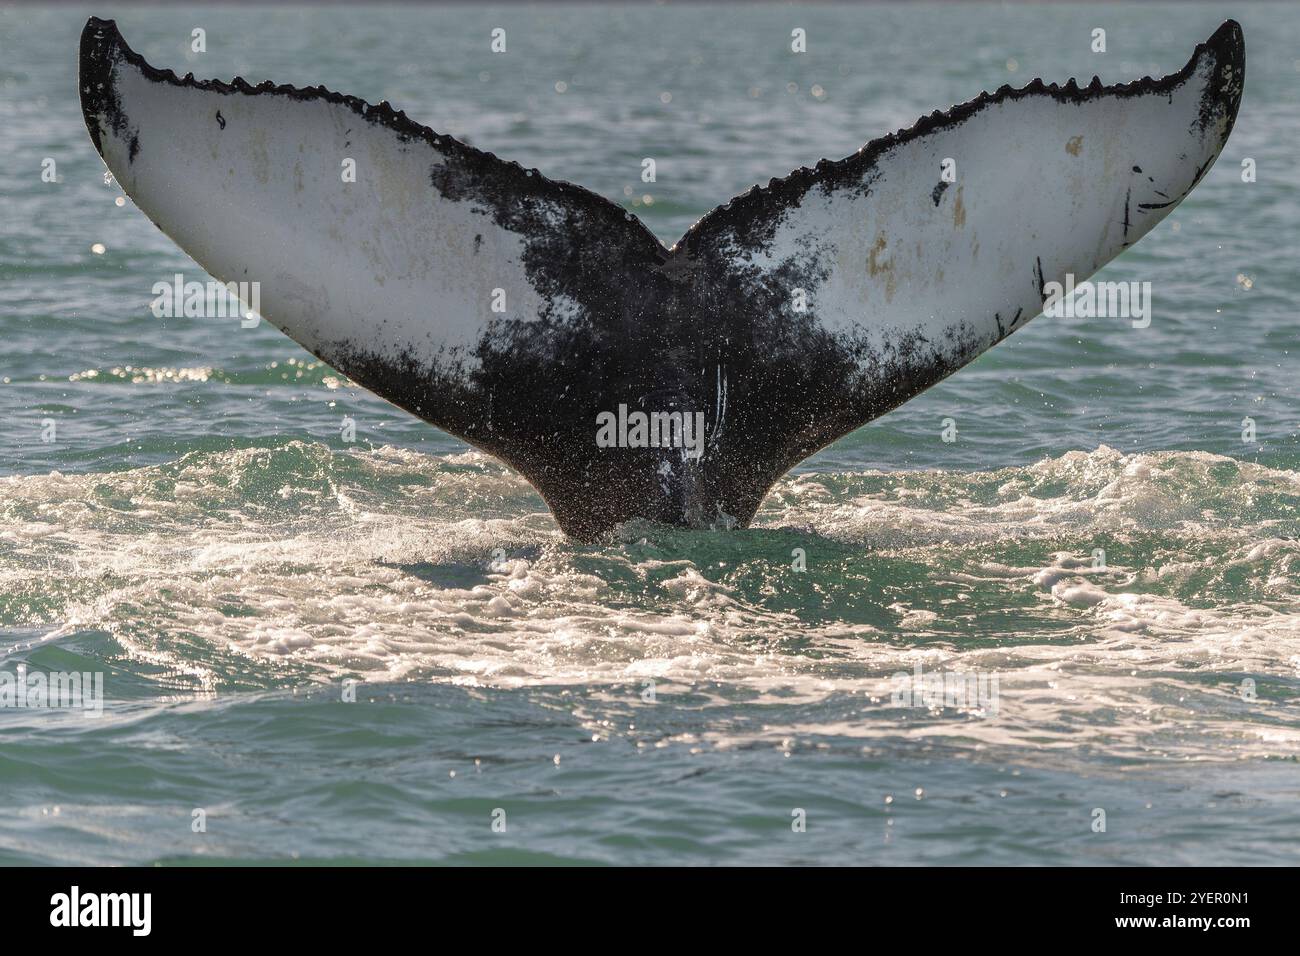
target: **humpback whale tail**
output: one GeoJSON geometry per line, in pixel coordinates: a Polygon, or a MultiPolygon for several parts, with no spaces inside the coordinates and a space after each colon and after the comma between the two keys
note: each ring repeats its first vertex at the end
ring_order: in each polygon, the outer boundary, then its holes
{"type": "Polygon", "coordinates": [[[262,315],[320,358],[391,402],[505,461],[539,489],[565,533],[589,539],[634,516],[693,527],[749,522],[771,484],[799,461],[948,376],[1042,311],[1049,285],[1071,276],[1081,282],[1157,225],[1203,177],[1230,135],[1244,86],[1244,44],[1239,26],[1229,20],[1173,75],[1126,84],[1004,87],[871,142],[849,157],[794,171],[710,211],[669,249],[629,212],[595,194],[438,134],[395,110],[324,89],[200,80],[153,68],[127,46],[113,22],[91,18],[81,38],[79,88],[89,136],[121,186],[147,216],[212,275],[226,282],[258,281],[262,315]]]}

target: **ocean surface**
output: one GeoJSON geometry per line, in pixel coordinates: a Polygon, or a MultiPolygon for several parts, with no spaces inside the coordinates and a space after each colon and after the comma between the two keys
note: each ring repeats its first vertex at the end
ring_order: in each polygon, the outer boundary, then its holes
{"type": "Polygon", "coordinates": [[[0,673],[102,672],[104,712],[0,707],[0,863],[288,862],[718,864],[1292,864],[1300,857],[1300,171],[1300,9],[1282,4],[451,7],[136,7],[107,2],[97,7],[0,7],[0,673]],[[639,524],[594,547],[564,540],[537,493],[504,466],[357,388],[265,323],[152,316],[153,283],[203,274],[108,181],[80,118],[75,74],[78,34],[88,14],[116,18],[127,40],[155,65],[207,77],[317,84],[395,105],[428,126],[620,201],[670,244],[700,215],[735,194],[1004,84],[1100,75],[1107,83],[1175,71],[1227,15],[1242,21],[1247,45],[1246,97],[1226,152],[1180,209],[1097,278],[1153,282],[1154,321],[1040,319],[941,385],[809,459],[773,489],[750,530],[701,532],[639,524]],[[965,697],[906,699],[898,673],[965,676],[965,697]],[[1092,28],[1107,29],[1107,53],[1090,52],[1092,28]],[[657,182],[640,181],[642,157],[657,158],[657,182]],[[790,53],[792,29],[806,29],[808,53],[790,53]],[[507,53],[489,52],[493,28],[507,30],[507,53]],[[190,52],[192,29],[206,30],[207,52],[190,52]]]}

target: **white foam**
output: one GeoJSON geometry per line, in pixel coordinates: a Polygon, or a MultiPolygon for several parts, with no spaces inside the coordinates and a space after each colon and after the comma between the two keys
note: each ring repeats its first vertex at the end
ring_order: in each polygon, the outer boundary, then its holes
{"type": "MultiPolygon", "coordinates": [[[[961,738],[985,746],[1021,744],[1139,755],[1153,747],[1194,759],[1227,753],[1296,754],[1296,735],[1280,728],[1277,692],[1245,707],[1235,695],[1244,673],[1259,681],[1296,679],[1300,662],[1300,603],[1295,590],[1300,547],[1261,500],[1300,501],[1296,475],[1199,453],[1127,456],[1105,447],[994,473],[802,475],[781,481],[758,519],[766,534],[793,527],[782,553],[742,531],[722,544],[650,527],[605,547],[565,543],[527,483],[487,457],[470,452],[440,458],[398,448],[332,450],[295,442],[287,447],[190,456],[178,463],[110,474],[0,478],[1,539],[12,558],[0,568],[0,595],[46,594],[25,624],[60,634],[95,628],[111,631],[129,652],[193,678],[197,689],[220,689],[228,672],[248,681],[247,662],[272,684],[290,669],[311,679],[443,680],[467,686],[668,684],[702,690],[712,682],[746,689],[757,700],[861,700],[856,718],[822,726],[772,727],[769,732],[961,738]],[[967,710],[927,713],[888,707],[894,675],[919,661],[928,669],[1000,674],[1001,705],[996,720],[967,710]],[[796,573],[778,557],[796,543],[807,548],[816,598],[795,600],[796,573]],[[839,578],[844,557],[822,570],[822,554],[860,552],[863,597],[839,578]],[[1154,534],[1158,560],[1149,568],[1121,563],[1154,534]],[[868,614],[874,572],[897,577],[868,614]],[[1115,551],[1099,566],[1093,548],[1115,551]]],[[[712,742],[729,746],[739,739],[719,731],[712,742]]]]}

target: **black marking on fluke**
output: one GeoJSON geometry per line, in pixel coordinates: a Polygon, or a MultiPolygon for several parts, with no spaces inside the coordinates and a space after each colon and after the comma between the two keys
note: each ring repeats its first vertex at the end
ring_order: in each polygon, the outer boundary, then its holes
{"type": "MultiPolygon", "coordinates": [[[[829,333],[813,315],[790,312],[788,289],[817,289],[831,273],[833,249],[808,248],[773,276],[739,276],[718,239],[741,251],[760,249],[772,239],[783,216],[814,189],[868,195],[881,174],[876,162],[888,151],[937,130],[958,126],[990,106],[1041,96],[1063,103],[1170,93],[1189,78],[1203,52],[1212,51],[1220,68],[1199,107],[1198,124],[1226,120],[1225,139],[1240,101],[1244,61],[1240,28],[1229,20],[1174,75],[1113,86],[1031,83],[1017,90],[1007,85],[873,141],[841,161],[824,160],[746,192],[703,216],[669,251],[629,212],[582,187],[549,178],[417,124],[385,102],[376,106],[325,88],[196,79],[153,68],[127,45],[111,20],[89,19],[81,37],[79,87],[87,128],[97,150],[110,129],[116,138],[140,127],[123,109],[114,72],[125,61],[153,82],[229,96],[270,96],[338,104],[367,123],[392,130],[403,143],[421,140],[444,159],[429,170],[428,183],[449,200],[472,199],[496,225],[521,237],[526,278],[546,306],[532,321],[499,317],[488,324],[469,354],[379,356],[363,336],[321,347],[319,357],[390,401],[507,462],[539,489],[565,533],[589,540],[634,517],[694,527],[749,523],[770,485],[805,457],[940,381],[988,344],[988,334],[959,319],[926,337],[920,330],[880,328],[880,344],[859,331],[829,333]],[[647,410],[704,411],[709,445],[700,461],[664,471],[665,455],[659,449],[596,449],[594,411],[613,411],[621,402],[647,410]],[[564,323],[552,308],[561,294],[601,321],[564,323]]],[[[999,339],[1021,324],[1022,308],[1008,322],[994,316],[999,339]]],[[[1032,272],[1041,299],[1046,299],[1044,265],[1038,256],[1032,272]]],[[[949,183],[940,182],[928,196],[937,208],[949,183]]]]}

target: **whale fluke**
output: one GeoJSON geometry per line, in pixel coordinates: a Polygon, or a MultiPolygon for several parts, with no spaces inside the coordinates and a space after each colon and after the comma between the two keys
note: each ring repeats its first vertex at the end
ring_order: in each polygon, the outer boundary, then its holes
{"type": "Polygon", "coordinates": [[[1166,217],[1202,178],[1230,135],[1244,86],[1244,43],[1239,25],[1229,20],[1173,75],[1121,85],[1004,87],[872,142],[840,161],[824,161],[753,189],[707,214],[669,250],[632,214],[601,197],[436,133],[395,110],[324,89],[197,80],[153,68],[127,46],[113,22],[91,18],[81,38],[79,88],[89,135],[121,187],[155,224],[218,280],[259,283],[261,314],[310,351],[367,389],[511,465],[540,491],[565,533],[588,540],[633,517],[698,527],[748,523],[773,482],[804,458],[945,378],[1041,312],[1049,283],[1085,279],[1166,217]]]}

